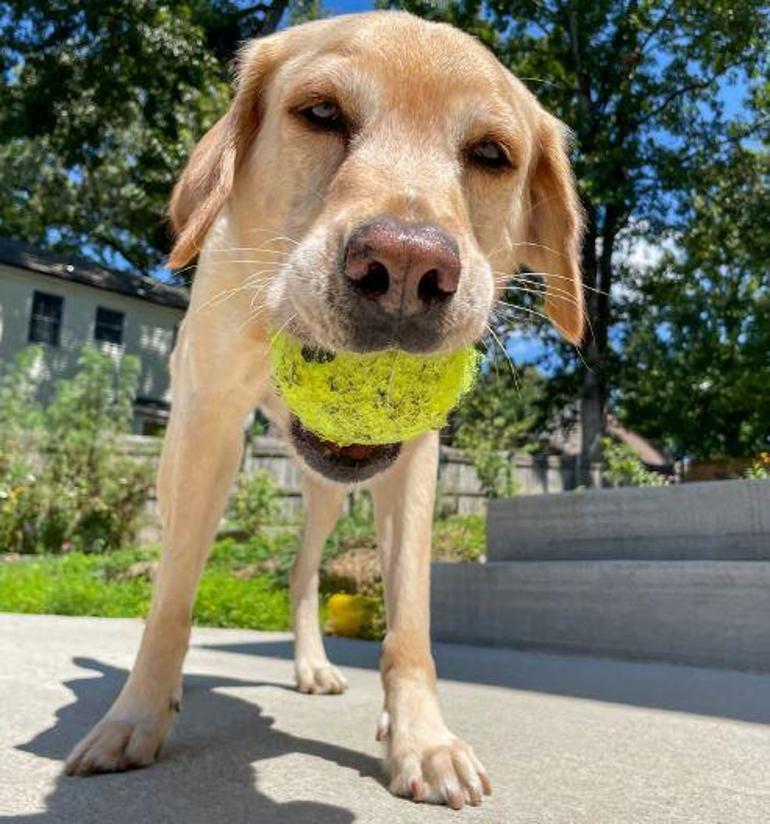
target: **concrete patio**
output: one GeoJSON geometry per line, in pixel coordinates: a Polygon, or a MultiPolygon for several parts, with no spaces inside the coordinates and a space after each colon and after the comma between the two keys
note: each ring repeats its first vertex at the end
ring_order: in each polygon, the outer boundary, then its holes
{"type": "Polygon", "coordinates": [[[0,817],[5,821],[45,824],[268,823],[347,824],[351,822],[413,822],[464,821],[488,824],[734,824],[758,824],[770,821],[770,676],[669,665],[526,653],[500,649],[437,645],[442,702],[454,731],[468,738],[489,769],[496,793],[481,806],[458,813],[393,799],[383,786],[374,731],[381,704],[376,645],[335,639],[328,643],[333,660],[343,666],[351,687],[345,696],[307,697],[292,690],[291,644],[287,634],[197,628],[187,664],[185,705],[171,742],[157,766],[139,772],[86,779],[61,777],[62,757],[107,707],[124,679],[138,642],[141,626],[136,621],[0,614],[0,817]]]}

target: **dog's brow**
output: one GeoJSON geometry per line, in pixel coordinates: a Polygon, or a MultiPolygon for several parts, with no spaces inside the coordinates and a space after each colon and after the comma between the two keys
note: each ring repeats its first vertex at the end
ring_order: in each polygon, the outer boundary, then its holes
{"type": "Polygon", "coordinates": [[[456,123],[460,138],[466,141],[493,139],[505,144],[513,151],[518,151],[528,141],[529,133],[526,121],[516,109],[505,100],[492,100],[480,105],[474,100],[460,107],[456,115],[456,123]]]}
{"type": "Polygon", "coordinates": [[[364,72],[353,61],[343,57],[335,56],[298,67],[296,71],[297,81],[288,84],[282,97],[284,106],[290,109],[315,101],[326,99],[333,99],[349,110],[358,111],[365,101],[374,101],[378,96],[378,89],[374,78],[364,72]]]}

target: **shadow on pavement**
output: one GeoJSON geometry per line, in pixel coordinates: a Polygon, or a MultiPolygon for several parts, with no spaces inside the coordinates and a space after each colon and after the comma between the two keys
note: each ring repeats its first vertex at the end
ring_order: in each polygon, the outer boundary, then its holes
{"type": "MultiPolygon", "coordinates": [[[[439,676],[444,680],[466,682],[527,691],[732,719],[755,723],[770,723],[770,675],[647,662],[538,653],[497,648],[435,643],[433,649],[439,676]]],[[[355,668],[378,669],[379,645],[370,642],[328,637],[325,641],[327,651],[334,664],[355,668]]],[[[291,660],[293,653],[292,642],[286,641],[199,645],[206,649],[291,660]]]]}
{"type": "MultiPolygon", "coordinates": [[[[259,761],[293,753],[316,756],[365,776],[380,779],[381,771],[377,758],[320,741],[297,737],[273,728],[273,719],[263,714],[258,705],[217,691],[221,688],[270,686],[288,689],[287,685],[186,674],[183,718],[159,762],[146,770],[84,778],[59,776],[54,790],[46,799],[46,811],[1,819],[27,824],[87,824],[98,821],[107,824],[156,824],[176,822],[190,824],[280,822],[287,824],[349,824],[355,820],[352,812],[342,806],[308,801],[276,802],[258,791],[259,761]]],[[[127,677],[127,672],[92,659],[76,658],[75,664],[98,673],[93,677],[85,677],[66,682],[77,700],[58,711],[55,725],[18,748],[36,755],[62,761],[81,737],[107,709],[127,677]]]]}

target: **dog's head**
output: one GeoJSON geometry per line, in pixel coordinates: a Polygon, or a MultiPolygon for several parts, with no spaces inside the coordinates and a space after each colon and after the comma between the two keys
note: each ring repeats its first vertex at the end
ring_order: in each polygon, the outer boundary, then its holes
{"type": "Polygon", "coordinates": [[[231,233],[240,247],[263,251],[271,282],[266,293],[271,323],[319,347],[360,351],[396,347],[415,352],[449,351],[482,337],[496,297],[520,265],[544,274],[547,312],[556,327],[573,343],[580,339],[583,327],[582,290],[579,272],[580,211],[565,150],[565,128],[479,43],[457,30],[400,13],[374,13],[309,23],[249,44],[240,55],[236,96],[230,109],[199,143],[172,196],[171,217],[177,236],[170,265],[183,266],[196,255],[226,202],[231,233]],[[286,252],[276,266],[276,244],[286,252]]]}

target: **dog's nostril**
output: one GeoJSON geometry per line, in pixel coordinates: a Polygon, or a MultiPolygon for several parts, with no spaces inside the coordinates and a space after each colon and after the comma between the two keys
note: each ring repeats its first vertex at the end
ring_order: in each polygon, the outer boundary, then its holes
{"type": "Polygon", "coordinates": [[[440,274],[439,270],[434,268],[426,272],[419,281],[418,288],[418,297],[425,303],[431,303],[444,301],[452,297],[455,291],[442,288],[440,274]]]}
{"type": "Polygon", "coordinates": [[[378,261],[372,261],[367,267],[365,275],[361,278],[353,280],[352,283],[355,289],[367,297],[375,299],[381,297],[387,293],[390,285],[390,277],[387,269],[383,264],[378,261]]]}

